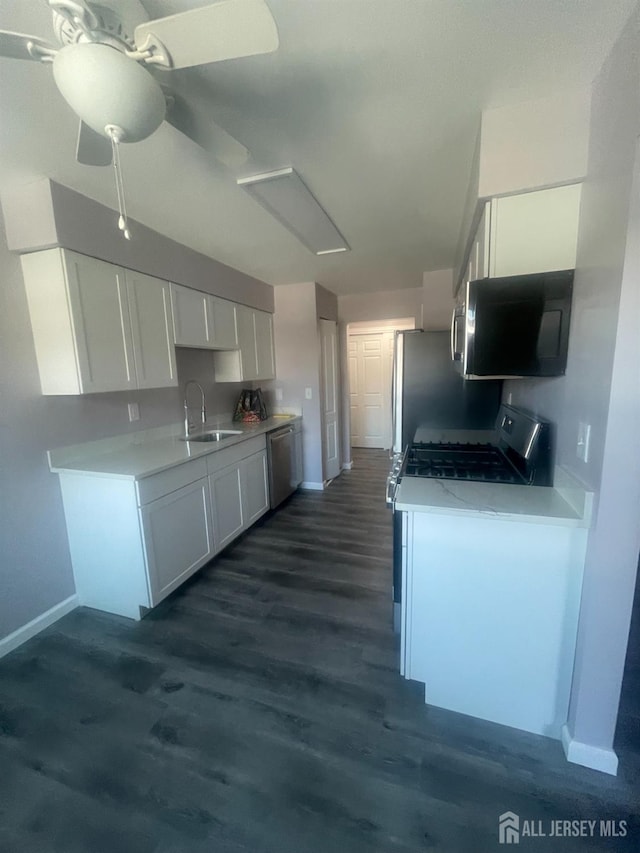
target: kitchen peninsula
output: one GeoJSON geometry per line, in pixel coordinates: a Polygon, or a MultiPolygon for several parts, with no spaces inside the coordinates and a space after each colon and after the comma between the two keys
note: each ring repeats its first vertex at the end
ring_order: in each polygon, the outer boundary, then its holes
{"type": "Polygon", "coordinates": [[[591,495],[556,468],[556,488],[407,478],[400,483],[394,508],[402,513],[402,543],[401,674],[425,684],[425,702],[436,706],[559,739],[567,719],[587,534],[591,510],[591,495]]]}

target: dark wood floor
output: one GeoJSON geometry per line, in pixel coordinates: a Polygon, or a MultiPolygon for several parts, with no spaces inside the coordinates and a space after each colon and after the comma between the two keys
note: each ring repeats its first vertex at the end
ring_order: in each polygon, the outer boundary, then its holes
{"type": "Polygon", "coordinates": [[[624,819],[630,822],[626,839],[521,838],[522,850],[637,850],[640,840],[637,812],[637,753],[624,754],[621,776],[615,779],[566,763],[559,743],[424,706],[419,685],[404,682],[397,673],[397,642],[391,631],[391,519],[383,500],[387,458],[381,451],[358,451],[353,470],[342,475],[324,493],[300,493],[257,526],[140,624],[81,608],[0,662],[0,853],[243,853],[360,853],[431,850],[458,853],[498,850],[497,817],[509,809],[530,820],[624,819]]]}

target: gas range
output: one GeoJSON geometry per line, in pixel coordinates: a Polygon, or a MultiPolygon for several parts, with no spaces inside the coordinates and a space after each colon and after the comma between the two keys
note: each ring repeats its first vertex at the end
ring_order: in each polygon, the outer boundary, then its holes
{"type": "MultiPolygon", "coordinates": [[[[387,503],[393,507],[398,486],[404,477],[430,478],[491,483],[548,486],[552,484],[551,424],[512,406],[502,405],[500,408],[492,441],[480,443],[473,441],[415,441],[400,455],[395,456],[387,482],[387,503]]],[[[455,438],[460,437],[458,430],[455,438]]]]}
{"type": "Polygon", "coordinates": [[[508,460],[500,450],[490,444],[466,443],[429,443],[419,442],[410,446],[407,451],[401,476],[511,483],[524,483],[523,477],[508,460]]]}

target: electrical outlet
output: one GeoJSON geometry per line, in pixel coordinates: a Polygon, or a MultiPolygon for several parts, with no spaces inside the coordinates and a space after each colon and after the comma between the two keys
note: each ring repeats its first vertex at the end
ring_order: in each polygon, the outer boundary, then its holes
{"type": "Polygon", "coordinates": [[[585,422],[579,422],[578,435],[576,451],[577,457],[584,462],[587,463],[589,459],[590,436],[591,426],[585,422]]]}
{"type": "Polygon", "coordinates": [[[282,388],[276,388],[275,391],[275,398],[277,402],[281,402],[283,399],[283,392],[282,388]]]}
{"type": "Polygon", "coordinates": [[[128,417],[130,422],[138,421],[140,418],[139,406],[137,402],[128,404],[128,417]]]}
{"type": "Polygon", "coordinates": [[[310,387],[306,387],[305,390],[305,397],[308,401],[312,399],[312,388],[310,387]]]}

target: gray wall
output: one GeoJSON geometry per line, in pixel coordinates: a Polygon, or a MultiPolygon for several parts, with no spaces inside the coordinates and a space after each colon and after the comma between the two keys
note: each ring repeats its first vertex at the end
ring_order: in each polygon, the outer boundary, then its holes
{"type": "Polygon", "coordinates": [[[638,329],[640,265],[638,254],[640,227],[638,200],[640,193],[636,144],[640,126],[640,69],[638,63],[638,10],[634,14],[593,86],[587,179],[582,194],[577,263],[567,377],[548,380],[513,381],[505,384],[505,394],[511,393],[514,403],[526,406],[558,424],[558,461],[596,491],[597,519],[589,537],[570,714],[570,732],[577,741],[605,748],[612,747],[640,543],[640,462],[636,448],[640,408],[640,353],[638,329]],[[575,456],[579,421],[591,424],[590,459],[586,465],[575,456]]]}
{"type": "Polygon", "coordinates": [[[371,321],[398,318],[414,317],[417,329],[422,326],[423,295],[423,287],[405,289],[397,291],[383,291],[370,293],[350,295],[342,295],[338,297],[338,306],[339,320],[341,324],[359,321],[371,321]]]}
{"type": "Polygon", "coordinates": [[[55,182],[43,180],[30,185],[3,192],[2,202],[7,226],[8,246],[15,251],[31,251],[57,245],[135,270],[188,286],[266,311],[273,312],[273,289],[263,282],[186,247],[132,220],[130,226],[132,241],[125,241],[117,227],[117,215],[113,210],[55,182]]]}
{"type": "Polygon", "coordinates": [[[275,306],[274,329],[277,380],[274,384],[282,389],[283,399],[278,405],[284,408],[290,407],[303,414],[304,482],[323,483],[322,446],[322,432],[320,398],[320,351],[315,282],[293,284],[274,287],[275,306]],[[305,399],[305,390],[311,388],[312,400],[305,399]]]}
{"type": "MultiPolygon", "coordinates": [[[[65,397],[45,397],[41,395],[34,348],[19,258],[8,251],[3,222],[0,218],[0,419],[0,638],[9,634],[73,594],[74,587],[58,478],[48,470],[46,455],[48,449],[182,421],[182,393],[179,388],[65,397]],[[128,423],[127,402],[139,402],[141,421],[128,423]]],[[[231,412],[240,388],[239,384],[216,384],[213,380],[211,353],[194,350],[177,349],[178,376],[182,384],[188,378],[196,378],[205,386],[209,415],[231,412]]],[[[267,285],[256,283],[267,292],[272,292],[267,285]]]]}
{"type": "Polygon", "coordinates": [[[336,294],[320,285],[316,284],[316,313],[318,318],[330,320],[338,322],[338,298],[336,294]]]}

